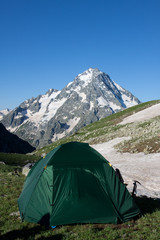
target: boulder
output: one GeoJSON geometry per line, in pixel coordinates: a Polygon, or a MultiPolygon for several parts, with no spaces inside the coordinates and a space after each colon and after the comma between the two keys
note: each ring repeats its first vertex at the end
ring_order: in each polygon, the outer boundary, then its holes
{"type": "Polygon", "coordinates": [[[30,170],[34,164],[35,163],[29,163],[25,165],[22,170],[22,174],[26,176],[27,176],[30,170]]]}

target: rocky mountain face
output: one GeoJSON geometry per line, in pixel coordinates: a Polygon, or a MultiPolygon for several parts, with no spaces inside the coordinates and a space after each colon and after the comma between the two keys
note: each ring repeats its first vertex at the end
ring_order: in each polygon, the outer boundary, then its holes
{"type": "Polygon", "coordinates": [[[96,69],[91,68],[76,77],[76,78],[60,91],[51,89],[44,95],[40,95],[36,98],[33,98],[23,102],[20,106],[16,108],[3,117],[2,122],[8,130],[14,133],[31,144],[36,147],[41,147],[46,145],[69,134],[73,133],[84,126],[107,116],[132,106],[140,103],[140,101],[128,91],[121,87],[113,81],[110,78],[107,74],[96,69]]]}
{"type": "Polygon", "coordinates": [[[3,109],[5,110],[1,110],[0,113],[0,120],[2,120],[4,116],[8,114],[10,111],[9,109],[3,109]]]}
{"type": "Polygon", "coordinates": [[[31,152],[35,150],[35,148],[33,147],[27,142],[21,139],[17,136],[13,134],[6,130],[2,123],[0,123],[0,152],[11,153],[18,153],[25,154],[31,152]]]}

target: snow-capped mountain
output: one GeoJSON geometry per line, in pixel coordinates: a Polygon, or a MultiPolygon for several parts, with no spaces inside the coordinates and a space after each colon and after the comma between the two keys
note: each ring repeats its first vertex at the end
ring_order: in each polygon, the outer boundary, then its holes
{"type": "Polygon", "coordinates": [[[26,140],[35,147],[41,147],[76,131],[86,125],[109,115],[140,103],[140,101],[128,91],[121,87],[113,81],[112,81],[108,75],[96,69],[90,68],[89,69],[76,77],[76,78],[60,91],[51,89],[45,94],[25,101],[7,115],[3,117],[3,123],[9,131],[13,132],[23,139],[26,140]]]}

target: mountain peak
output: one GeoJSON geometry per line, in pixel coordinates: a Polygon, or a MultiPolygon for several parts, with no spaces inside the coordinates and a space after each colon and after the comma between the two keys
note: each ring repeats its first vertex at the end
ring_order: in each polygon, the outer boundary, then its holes
{"type": "Polygon", "coordinates": [[[102,72],[97,68],[90,68],[85,71],[88,72],[86,71],[91,72],[93,72],[91,73],[98,72],[102,72]]]}
{"type": "Polygon", "coordinates": [[[91,82],[91,81],[93,77],[94,75],[94,77],[97,76],[102,73],[98,68],[90,68],[88,69],[82,73],[78,75],[76,79],[80,80],[81,81],[87,82],[87,83],[91,82]]]}
{"type": "Polygon", "coordinates": [[[78,75],[79,77],[79,75],[88,74],[101,73],[103,73],[97,68],[90,68],[86,70],[82,73],[78,75]]]}
{"type": "Polygon", "coordinates": [[[56,93],[58,92],[58,90],[51,88],[44,94],[47,95],[47,93],[49,97],[53,92],[56,93]]]}

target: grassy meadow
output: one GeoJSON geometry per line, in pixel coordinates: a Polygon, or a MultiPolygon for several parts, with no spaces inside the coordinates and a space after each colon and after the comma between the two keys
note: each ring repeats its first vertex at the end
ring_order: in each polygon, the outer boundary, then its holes
{"type": "Polygon", "coordinates": [[[25,178],[21,173],[21,167],[19,167],[18,172],[14,171],[17,166],[5,165],[1,164],[0,167],[0,239],[12,240],[19,239],[43,239],[66,240],[72,240],[76,239],[81,240],[87,240],[96,239],[100,240],[105,239],[125,239],[129,240],[133,239],[146,240],[156,240],[160,239],[160,200],[157,200],[149,198],[136,198],[135,200],[141,211],[143,215],[139,219],[128,222],[121,224],[113,225],[115,224],[81,224],[66,226],[59,226],[54,229],[45,229],[45,227],[35,224],[25,222],[21,222],[18,210],[17,201],[22,189],[25,178]]]}

